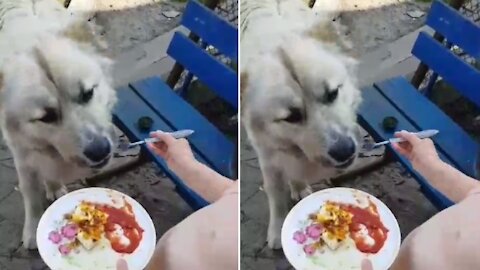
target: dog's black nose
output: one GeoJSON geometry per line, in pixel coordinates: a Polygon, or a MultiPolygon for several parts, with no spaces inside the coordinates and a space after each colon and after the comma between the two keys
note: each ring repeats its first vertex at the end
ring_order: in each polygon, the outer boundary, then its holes
{"type": "Polygon", "coordinates": [[[342,163],[348,161],[355,154],[356,148],[355,143],[351,137],[348,137],[340,136],[337,141],[329,148],[328,153],[333,159],[340,163],[342,163]]]}
{"type": "Polygon", "coordinates": [[[100,136],[95,136],[92,141],[88,144],[84,150],[83,154],[90,160],[94,162],[99,162],[103,160],[110,155],[111,151],[111,146],[109,141],[106,137],[100,136]]]}

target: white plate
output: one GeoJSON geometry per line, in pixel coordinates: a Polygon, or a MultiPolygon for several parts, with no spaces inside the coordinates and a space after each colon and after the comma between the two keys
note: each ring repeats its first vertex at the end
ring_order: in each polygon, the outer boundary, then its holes
{"type": "Polygon", "coordinates": [[[312,269],[319,270],[361,270],[361,262],[364,258],[368,258],[372,261],[373,269],[384,270],[389,268],[398,254],[401,241],[401,235],[398,223],[395,217],[385,204],[373,196],[362,191],[348,188],[332,188],[316,192],[308,196],[295,205],[289,213],[286,218],[283,225],[281,235],[283,250],[288,261],[298,270],[308,270],[312,269]],[[307,256],[303,250],[303,246],[297,243],[293,238],[294,233],[300,229],[304,228],[310,214],[317,212],[326,201],[330,201],[355,205],[362,207],[368,206],[368,199],[376,205],[382,222],[389,231],[388,236],[383,246],[377,254],[366,254],[357,250],[352,240],[335,251],[326,250],[323,254],[317,252],[311,256],[307,256]]]}
{"type": "Polygon", "coordinates": [[[124,194],[114,190],[102,188],[85,188],[69,193],[55,201],[44,213],[39,223],[37,230],[37,242],[39,253],[46,264],[53,270],[115,270],[118,258],[124,258],[127,262],[130,269],[135,270],[144,269],[152,256],[155,248],[156,240],[156,233],[152,220],[144,208],[136,201],[130,197],[124,194]],[[144,230],[142,239],[136,250],[131,254],[120,254],[114,251],[109,244],[108,240],[105,240],[105,248],[95,247],[89,252],[81,248],[79,253],[72,252],[67,256],[62,256],[58,249],[58,245],[51,242],[48,238],[51,231],[59,229],[63,220],[64,215],[68,213],[72,213],[77,206],[83,201],[104,204],[119,207],[123,206],[123,199],[131,205],[136,219],[141,228],[144,230]]]}

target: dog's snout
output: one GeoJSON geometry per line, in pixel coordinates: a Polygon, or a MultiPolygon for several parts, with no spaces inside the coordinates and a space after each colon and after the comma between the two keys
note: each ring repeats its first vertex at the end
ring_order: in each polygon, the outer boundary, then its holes
{"type": "Polygon", "coordinates": [[[334,160],[340,163],[343,163],[347,161],[352,158],[356,151],[356,146],[354,140],[350,137],[348,137],[340,136],[337,141],[329,148],[328,153],[334,160]]]}
{"type": "Polygon", "coordinates": [[[100,136],[94,136],[92,140],[84,149],[84,155],[90,160],[94,162],[99,162],[103,160],[109,156],[111,152],[111,146],[110,142],[106,137],[100,136]]]}

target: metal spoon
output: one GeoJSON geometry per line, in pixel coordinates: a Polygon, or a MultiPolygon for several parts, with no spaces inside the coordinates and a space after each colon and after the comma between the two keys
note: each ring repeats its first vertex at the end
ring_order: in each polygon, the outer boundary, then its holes
{"type": "MultiPolygon", "coordinates": [[[[374,143],[367,143],[363,146],[366,151],[370,151],[380,146],[385,145],[391,143],[398,143],[406,141],[402,138],[392,138],[390,139],[382,142],[374,143]]],[[[432,129],[430,130],[426,130],[414,133],[411,133],[422,139],[432,137],[439,133],[439,130],[436,130],[432,129]]]]}
{"type": "MultiPolygon", "coordinates": [[[[153,143],[161,141],[161,139],[157,138],[146,138],[146,139],[139,141],[131,143],[127,142],[121,142],[119,145],[119,149],[122,151],[126,151],[129,149],[138,145],[141,145],[147,143],[153,143]]],[[[194,132],[195,131],[188,129],[184,129],[186,130],[181,130],[173,132],[166,132],[175,138],[176,139],[184,138],[189,136],[193,134],[194,132]]]]}

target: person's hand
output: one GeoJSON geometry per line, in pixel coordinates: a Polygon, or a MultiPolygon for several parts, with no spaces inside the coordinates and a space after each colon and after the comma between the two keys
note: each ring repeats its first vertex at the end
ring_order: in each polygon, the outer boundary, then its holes
{"type": "Polygon", "coordinates": [[[361,270],[374,270],[373,267],[373,266],[370,260],[368,259],[364,259],[362,262],[361,266],[361,270]]]}
{"type": "Polygon", "coordinates": [[[162,157],[166,161],[169,168],[176,173],[177,173],[197,162],[195,158],[188,142],[186,139],[175,139],[174,137],[167,133],[157,131],[150,134],[151,138],[158,138],[162,141],[155,143],[149,143],[148,147],[158,155],[162,157]]]}
{"type": "Polygon", "coordinates": [[[116,270],[129,270],[127,263],[124,259],[120,259],[117,261],[116,270]]]}
{"type": "Polygon", "coordinates": [[[432,140],[428,139],[420,139],[415,135],[406,131],[396,132],[395,137],[406,139],[405,142],[399,143],[395,143],[391,146],[399,153],[407,158],[411,162],[414,169],[420,172],[427,168],[432,167],[437,164],[441,162],[432,140]]]}

